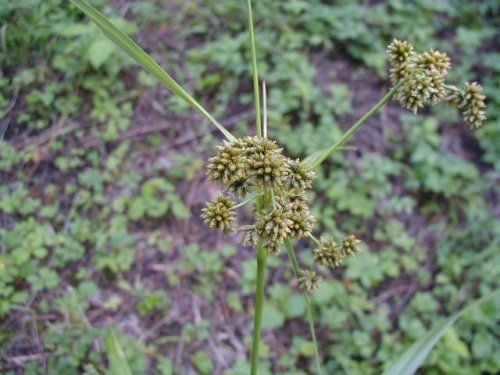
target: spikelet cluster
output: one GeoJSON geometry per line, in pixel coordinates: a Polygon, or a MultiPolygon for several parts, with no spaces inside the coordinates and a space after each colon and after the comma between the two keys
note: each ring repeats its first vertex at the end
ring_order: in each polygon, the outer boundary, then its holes
{"type": "MultiPolygon", "coordinates": [[[[267,197],[268,203],[265,208],[258,210],[254,208],[255,222],[250,225],[243,225],[238,229],[242,234],[242,242],[256,246],[258,241],[262,240],[269,253],[276,254],[280,252],[281,243],[288,238],[301,238],[309,235],[313,229],[314,219],[309,210],[305,190],[311,188],[315,175],[309,166],[297,159],[293,160],[283,155],[282,150],[275,141],[262,137],[255,136],[238,139],[231,142],[225,141],[222,146],[217,147],[215,156],[209,159],[208,170],[209,179],[217,182],[228,192],[238,197],[243,198],[250,193],[262,191],[272,192],[273,198],[267,197]]],[[[229,230],[213,221],[215,216],[209,208],[210,202],[203,214],[203,218],[211,228],[229,230]]],[[[232,230],[235,230],[235,221],[231,221],[232,230]]]]}
{"type": "MultiPolygon", "coordinates": [[[[275,255],[280,253],[283,241],[290,239],[298,239],[312,236],[315,220],[309,209],[308,199],[306,193],[312,186],[315,175],[309,165],[297,159],[292,159],[283,155],[282,150],[275,141],[256,136],[227,142],[216,148],[216,155],[209,159],[208,170],[209,179],[218,183],[228,193],[238,198],[246,198],[242,204],[238,205],[226,195],[219,195],[213,202],[209,202],[202,212],[203,219],[213,229],[222,231],[227,235],[239,230],[242,243],[256,247],[259,243],[263,244],[269,254],[275,255]],[[236,209],[246,202],[252,202],[253,223],[242,225],[238,228],[236,221],[236,209]],[[253,197],[248,194],[258,194],[253,197]]],[[[338,267],[344,257],[358,251],[356,238],[349,236],[339,246],[332,241],[321,238],[321,246],[314,251],[316,262],[332,268],[338,267]]],[[[302,270],[299,279],[299,287],[306,292],[312,292],[318,288],[322,277],[311,270],[302,270]]]]}
{"type": "Polygon", "coordinates": [[[233,208],[236,203],[224,195],[220,195],[213,201],[208,203],[206,207],[202,211],[202,217],[207,225],[216,230],[221,230],[226,235],[232,234],[234,231],[234,226],[236,213],[233,208]]]}
{"type": "Polygon", "coordinates": [[[486,106],[482,86],[474,82],[472,83],[466,83],[464,90],[459,90],[458,88],[451,86],[449,88],[449,95],[447,99],[449,103],[459,109],[463,118],[465,123],[472,129],[480,127],[486,119],[484,110],[486,106]]]}
{"type": "Polygon", "coordinates": [[[315,272],[310,270],[304,269],[305,270],[301,270],[301,275],[299,278],[299,286],[302,291],[309,293],[311,293],[318,289],[320,285],[322,278],[322,277],[315,272]]]}
{"type": "Polygon", "coordinates": [[[471,128],[476,128],[482,125],[486,118],[484,112],[485,104],[481,86],[476,83],[466,84],[464,91],[446,84],[445,80],[451,68],[450,58],[444,53],[432,49],[419,54],[415,52],[413,46],[407,42],[395,39],[387,48],[391,65],[390,72],[391,81],[394,86],[404,78],[404,82],[394,97],[404,107],[416,113],[427,104],[435,105],[441,101],[445,100],[460,110],[464,120],[471,128]]]}
{"type": "Polygon", "coordinates": [[[316,263],[333,269],[339,267],[342,263],[345,257],[354,255],[360,251],[358,244],[361,242],[355,236],[351,234],[344,239],[340,245],[334,242],[334,240],[321,237],[318,246],[314,250],[314,257],[316,263]]]}

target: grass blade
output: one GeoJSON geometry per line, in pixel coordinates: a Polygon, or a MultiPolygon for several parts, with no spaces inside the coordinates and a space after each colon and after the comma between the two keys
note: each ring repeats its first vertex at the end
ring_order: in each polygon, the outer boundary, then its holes
{"type": "Polygon", "coordinates": [[[347,141],[367,120],[381,109],[396,93],[399,89],[408,79],[403,79],[396,85],[373,107],[345,132],[339,141],[328,148],[320,150],[310,155],[304,159],[304,163],[308,164],[314,169],[320,165],[324,161],[333,153],[341,148],[347,141]]]}
{"type": "Polygon", "coordinates": [[[157,62],[140,47],[129,37],[117,28],[98,11],[84,0],[69,0],[94,21],[107,37],[125,52],[141,66],[156,77],[163,83],[175,94],[185,101],[189,105],[196,110],[214,124],[224,135],[228,140],[233,140],[236,138],[206,110],[167,73],[161,68],[157,62]]]}
{"type": "MultiPolygon", "coordinates": [[[[315,330],[315,325],[310,300],[307,292],[302,292],[306,303],[306,307],[309,324],[311,336],[312,337],[315,353],[315,358],[317,370],[318,375],[322,374],[321,366],[321,362],[320,358],[318,345],[315,330]]],[[[297,279],[301,277],[301,272],[296,258],[293,246],[290,239],[286,239],[285,244],[293,270],[297,279]]]]}
{"type": "Polygon", "coordinates": [[[256,125],[257,135],[262,136],[261,114],[260,107],[260,103],[259,82],[257,64],[255,38],[251,0],[247,0],[248,25],[249,29],[250,39],[250,44],[252,64],[253,85],[254,91],[255,103],[256,125]]]}
{"type": "Polygon", "coordinates": [[[499,294],[500,290],[496,290],[470,304],[454,315],[446,319],[435,326],[431,330],[415,343],[387,370],[382,375],[412,375],[422,364],[441,337],[462,315],[472,308],[490,299],[499,294]]]}
{"type": "Polygon", "coordinates": [[[133,375],[124,352],[119,342],[113,329],[110,329],[107,334],[105,338],[105,346],[108,357],[110,364],[110,373],[114,375],[133,375]]]}

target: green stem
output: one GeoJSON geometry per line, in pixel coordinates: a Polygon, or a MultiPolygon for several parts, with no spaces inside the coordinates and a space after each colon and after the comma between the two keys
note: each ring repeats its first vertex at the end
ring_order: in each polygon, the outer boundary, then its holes
{"type": "Polygon", "coordinates": [[[241,207],[251,202],[256,198],[263,195],[265,193],[261,192],[256,193],[252,194],[245,199],[239,203],[232,207],[232,209],[236,209],[241,207]]]}
{"type": "Polygon", "coordinates": [[[321,246],[321,242],[314,236],[315,235],[309,234],[309,237],[319,246],[321,246]]]}
{"type": "MultiPolygon", "coordinates": [[[[304,299],[306,303],[306,307],[311,336],[313,341],[315,353],[315,358],[317,369],[318,375],[322,374],[320,358],[317,340],[315,330],[314,318],[309,297],[307,292],[303,292],[304,299]]],[[[296,258],[294,249],[290,239],[286,239],[285,244],[296,278],[299,279],[302,275],[296,258]]]]}
{"type": "Polygon", "coordinates": [[[253,340],[252,345],[251,368],[251,375],[257,375],[258,371],[259,355],[259,351],[261,332],[262,315],[264,300],[265,272],[265,264],[267,255],[266,250],[261,241],[258,242],[257,249],[257,269],[256,292],[254,320],[253,340]]]}
{"type": "Polygon", "coordinates": [[[317,167],[324,161],[333,153],[339,149],[366,121],[380,110],[396,93],[399,89],[408,79],[404,79],[397,83],[377,104],[364,115],[348,130],[343,135],[340,140],[327,149],[320,153],[322,154],[310,165],[313,169],[317,167]]]}
{"type": "Polygon", "coordinates": [[[259,83],[256,53],[255,36],[253,22],[252,7],[251,0],[247,0],[248,16],[248,23],[250,38],[251,55],[252,63],[252,68],[253,82],[255,106],[256,118],[256,128],[258,136],[262,136],[261,114],[260,107],[260,102],[259,83]]]}

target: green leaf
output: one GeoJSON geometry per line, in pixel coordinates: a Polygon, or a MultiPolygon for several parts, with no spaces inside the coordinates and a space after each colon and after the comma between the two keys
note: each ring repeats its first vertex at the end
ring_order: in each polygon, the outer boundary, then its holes
{"type": "Polygon", "coordinates": [[[500,289],[499,289],[481,298],[470,304],[454,315],[439,323],[420,339],[411,346],[390,368],[383,373],[383,375],[412,375],[421,366],[435,345],[444,333],[465,313],[470,309],[492,298],[500,293],[500,289]]]}
{"type": "Polygon", "coordinates": [[[302,317],[306,310],[306,304],[304,299],[302,295],[297,294],[293,294],[288,300],[286,304],[286,311],[287,317],[292,318],[302,317]]]}
{"type": "Polygon", "coordinates": [[[206,351],[200,350],[195,353],[195,355],[193,359],[193,363],[197,369],[199,371],[203,374],[205,375],[211,374],[213,371],[214,367],[209,355],[205,352],[206,351]]]}
{"type": "Polygon", "coordinates": [[[83,11],[88,16],[92,19],[108,38],[125,52],[146,70],[155,76],[179,97],[185,101],[189,105],[209,120],[230,140],[234,140],[236,138],[207,111],[168,74],[161,68],[157,62],[140,47],[129,37],[112,24],[107,18],[84,0],[69,0],[75,5],[83,11]]]}
{"type": "Polygon", "coordinates": [[[113,329],[110,329],[107,334],[105,338],[105,346],[108,357],[110,364],[110,373],[114,375],[133,375],[124,352],[115,334],[113,329]]]}
{"type": "Polygon", "coordinates": [[[263,308],[262,327],[264,329],[272,329],[281,327],[284,324],[285,318],[284,314],[274,306],[267,303],[263,308]]]}
{"type": "Polygon", "coordinates": [[[93,42],[90,46],[87,52],[87,56],[90,62],[95,69],[99,68],[102,64],[108,60],[113,53],[115,49],[114,44],[110,41],[106,39],[100,39],[93,42]]]}

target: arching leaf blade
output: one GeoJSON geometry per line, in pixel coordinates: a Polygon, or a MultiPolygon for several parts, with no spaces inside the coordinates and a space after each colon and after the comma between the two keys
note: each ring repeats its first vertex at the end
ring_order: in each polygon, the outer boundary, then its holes
{"type": "Polygon", "coordinates": [[[107,37],[119,47],[146,70],[155,76],[171,90],[175,94],[185,101],[189,105],[196,110],[214,124],[224,135],[228,140],[233,140],[236,138],[221,124],[197,101],[187,92],[166,72],[162,69],[158,63],[128,36],[116,27],[102,14],[84,0],[69,0],[94,21],[107,37]]]}

